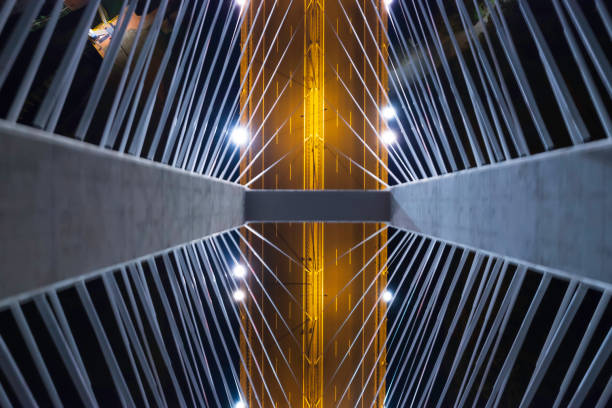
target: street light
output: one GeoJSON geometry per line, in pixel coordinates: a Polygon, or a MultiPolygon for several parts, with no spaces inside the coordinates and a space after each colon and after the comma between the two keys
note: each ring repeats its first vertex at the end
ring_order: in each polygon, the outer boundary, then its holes
{"type": "Polygon", "coordinates": [[[237,278],[242,278],[246,277],[247,272],[246,268],[242,265],[240,264],[236,264],[233,269],[232,272],[233,276],[237,278]]]}
{"type": "Polygon", "coordinates": [[[242,146],[248,142],[249,138],[249,134],[248,130],[244,127],[240,126],[236,126],[232,131],[230,137],[231,140],[235,145],[242,146]]]}
{"type": "Polygon", "coordinates": [[[386,145],[390,145],[396,141],[397,137],[394,131],[387,129],[388,130],[384,130],[381,134],[381,138],[382,142],[386,145]]]}
{"type": "Polygon", "coordinates": [[[243,301],[246,297],[246,295],[244,291],[240,289],[238,289],[234,291],[232,296],[233,296],[234,301],[239,302],[243,301]]]}
{"type": "Polygon", "coordinates": [[[247,408],[247,407],[246,403],[241,400],[235,403],[234,408],[247,408]]]}
{"type": "Polygon", "coordinates": [[[392,301],[393,297],[392,291],[386,290],[382,292],[382,298],[383,302],[388,303],[392,301]]]}

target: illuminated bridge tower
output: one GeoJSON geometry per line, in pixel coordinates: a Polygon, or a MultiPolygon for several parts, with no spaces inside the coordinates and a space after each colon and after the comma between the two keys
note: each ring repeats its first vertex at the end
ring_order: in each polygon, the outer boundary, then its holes
{"type": "MultiPolygon", "coordinates": [[[[370,1],[293,0],[281,5],[273,1],[253,0],[243,9],[242,50],[241,124],[249,129],[253,142],[243,152],[249,159],[242,164],[243,182],[253,189],[382,189],[387,179],[386,168],[387,158],[377,136],[384,126],[378,111],[386,102],[386,48],[383,32],[386,28],[386,17],[382,3],[374,10],[370,1]]],[[[249,281],[259,305],[248,304],[249,316],[258,316],[257,306],[262,308],[265,319],[242,316],[249,335],[242,338],[242,351],[249,364],[249,373],[242,369],[241,382],[250,403],[256,395],[279,406],[370,406],[378,389],[377,406],[382,406],[385,353],[380,348],[386,336],[386,322],[382,321],[385,305],[378,300],[386,281],[386,231],[362,245],[358,244],[381,228],[381,224],[295,224],[253,225],[243,246],[257,247],[270,271],[252,257],[251,262],[262,285],[249,281]],[[259,349],[262,341],[268,350],[259,349]]]]}
{"type": "Polygon", "coordinates": [[[612,397],[612,18],[609,1],[445,0],[71,0],[0,0],[0,407],[24,406],[276,408],[295,407],[606,407],[612,397]],[[387,82],[396,113],[387,99],[387,82]]]}

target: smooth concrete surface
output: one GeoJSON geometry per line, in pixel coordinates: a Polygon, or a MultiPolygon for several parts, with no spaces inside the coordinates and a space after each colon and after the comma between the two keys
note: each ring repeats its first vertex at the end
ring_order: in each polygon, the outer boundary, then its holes
{"type": "Polygon", "coordinates": [[[39,288],[166,249],[251,222],[390,222],[394,226],[541,267],[564,272],[581,279],[612,285],[612,141],[601,141],[394,187],[383,191],[339,190],[312,191],[290,190],[246,190],[237,185],[196,175],[166,166],[0,120],[0,299],[39,288]]]}
{"type": "Polygon", "coordinates": [[[612,141],[604,140],[475,169],[455,173],[428,180],[398,186],[391,188],[391,224],[398,227],[548,268],[564,271],[573,276],[590,281],[612,283],[612,141]]]}
{"type": "Polygon", "coordinates": [[[387,222],[389,218],[389,194],[387,190],[368,191],[356,190],[247,190],[245,202],[245,222],[252,222],[387,222]]]}
{"type": "Polygon", "coordinates": [[[197,175],[146,160],[106,150],[84,143],[0,120],[0,299],[35,289],[105,267],[117,264],[235,227],[243,224],[244,190],[241,186],[197,175]]]}

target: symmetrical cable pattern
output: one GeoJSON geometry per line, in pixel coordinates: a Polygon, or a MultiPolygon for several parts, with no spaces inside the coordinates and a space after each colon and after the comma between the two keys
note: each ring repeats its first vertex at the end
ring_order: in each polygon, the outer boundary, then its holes
{"type": "MultiPolygon", "coordinates": [[[[260,188],[341,188],[382,189],[612,136],[612,17],[605,1],[451,0],[324,0],[325,7],[304,18],[301,2],[269,0],[263,5],[203,0],[121,0],[114,20],[107,21],[97,0],[92,0],[73,10],[59,0],[0,3],[0,118],[201,174],[260,188]],[[328,55],[308,84],[311,47],[304,55],[302,45],[324,47],[328,55]],[[247,134],[243,145],[231,139],[237,126],[247,134]],[[304,127],[306,110],[320,125],[304,127]],[[296,170],[320,166],[307,176],[296,170]]],[[[413,406],[607,406],[612,396],[612,311],[610,287],[569,279],[497,256],[382,225],[274,225],[251,225],[49,287],[0,304],[0,406],[233,406],[242,401],[252,407],[300,405],[310,400],[294,390],[305,390],[304,378],[316,370],[327,382],[317,389],[317,397],[338,406],[402,407],[413,406]],[[324,268],[327,274],[312,294],[307,288],[324,268]],[[334,324],[320,325],[309,313],[312,309],[334,324]],[[309,353],[317,331],[317,353],[309,353]],[[305,307],[306,301],[317,301],[317,308],[305,307]]]]}
{"type": "Polygon", "coordinates": [[[0,36],[2,65],[0,69],[0,119],[28,125],[116,150],[162,162],[177,167],[211,175],[216,167],[235,161],[231,154],[218,154],[229,141],[227,132],[235,120],[237,105],[237,89],[241,11],[233,3],[186,0],[122,0],[115,19],[108,21],[98,12],[101,1],[86,2],[85,7],[65,6],[61,0],[49,2],[38,0],[28,3],[25,13],[12,2],[3,2],[0,13],[0,36]]]}

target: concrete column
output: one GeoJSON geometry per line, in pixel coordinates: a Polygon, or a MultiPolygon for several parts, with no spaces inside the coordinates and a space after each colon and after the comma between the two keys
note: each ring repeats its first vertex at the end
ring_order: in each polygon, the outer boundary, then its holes
{"type": "Polygon", "coordinates": [[[508,162],[460,172],[428,180],[398,186],[391,188],[391,223],[395,226],[547,268],[566,272],[571,276],[588,281],[602,282],[608,285],[612,284],[612,141],[605,140],[571,148],[558,150],[508,162]]]}
{"type": "Polygon", "coordinates": [[[0,120],[0,299],[153,253],[241,225],[244,211],[244,190],[241,186],[197,175],[146,160],[99,148],[95,146],[0,120]]]}

